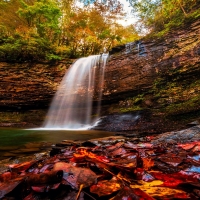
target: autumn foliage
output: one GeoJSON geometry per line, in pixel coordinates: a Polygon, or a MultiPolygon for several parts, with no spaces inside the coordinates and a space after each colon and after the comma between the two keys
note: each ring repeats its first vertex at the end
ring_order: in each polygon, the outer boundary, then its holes
{"type": "Polygon", "coordinates": [[[119,200],[123,199],[136,200],[152,200],[189,199],[194,200],[200,198],[200,186],[199,182],[200,178],[200,142],[198,141],[182,144],[164,144],[156,145],[152,142],[147,137],[140,139],[135,140],[122,137],[110,137],[101,139],[84,142],[63,141],[51,150],[50,156],[38,155],[36,159],[32,159],[28,161],[16,164],[9,160],[2,162],[7,168],[7,170],[1,170],[0,179],[0,198],[4,200],[9,199],[61,199],[110,199],[119,200]]]}
{"type": "Polygon", "coordinates": [[[83,6],[77,6],[73,0],[64,1],[50,0],[32,0],[28,1],[24,0],[0,0],[0,7],[1,11],[0,16],[0,59],[3,61],[27,61],[50,60],[58,60],[66,57],[75,58],[85,56],[92,54],[98,54],[102,52],[104,47],[108,50],[118,44],[133,40],[139,37],[133,26],[129,27],[124,27],[116,22],[123,15],[122,6],[118,3],[117,5],[100,3],[96,2],[83,6]]]}

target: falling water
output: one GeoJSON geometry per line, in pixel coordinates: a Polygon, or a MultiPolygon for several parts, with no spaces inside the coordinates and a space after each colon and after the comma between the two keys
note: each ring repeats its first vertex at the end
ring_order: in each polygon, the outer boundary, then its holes
{"type": "Polygon", "coordinates": [[[97,118],[93,119],[92,116],[92,106],[94,91],[99,91],[97,96],[98,98],[98,107],[96,110],[95,116],[98,116],[100,111],[100,105],[102,94],[103,85],[104,79],[104,72],[107,58],[108,54],[104,53],[101,55],[96,55],[78,59],[70,68],[64,77],[54,97],[49,110],[43,127],[49,129],[87,129],[93,125],[96,122],[97,118]],[[97,75],[98,74],[99,79],[97,82],[97,75]]]}

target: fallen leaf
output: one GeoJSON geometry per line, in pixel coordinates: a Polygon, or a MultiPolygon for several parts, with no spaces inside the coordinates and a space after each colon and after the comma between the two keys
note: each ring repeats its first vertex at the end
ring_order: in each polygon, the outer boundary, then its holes
{"type": "Polygon", "coordinates": [[[35,161],[28,161],[30,162],[26,162],[18,164],[13,164],[9,165],[9,167],[12,171],[13,172],[22,172],[28,169],[35,163],[37,162],[35,161]]]}
{"type": "Polygon", "coordinates": [[[197,145],[198,147],[200,145],[200,141],[196,141],[194,142],[183,144],[179,144],[176,146],[183,148],[185,150],[189,150],[193,148],[193,147],[197,145]]]}
{"type": "Polygon", "coordinates": [[[126,185],[125,188],[124,186],[116,196],[111,199],[114,200],[156,200],[150,196],[143,191],[138,188],[135,189],[127,187],[126,185]]]}
{"type": "Polygon", "coordinates": [[[127,153],[125,149],[123,148],[119,148],[109,153],[109,155],[116,156],[122,155],[127,153]]]}
{"type": "Polygon", "coordinates": [[[0,183],[0,198],[2,198],[7,194],[10,192],[20,184],[24,179],[24,177],[20,177],[3,183],[0,183]]]}
{"type": "Polygon", "coordinates": [[[144,157],[142,157],[143,164],[143,168],[144,170],[148,170],[152,168],[154,166],[154,162],[153,159],[144,157]]]}
{"type": "Polygon", "coordinates": [[[110,180],[106,180],[100,181],[96,184],[91,186],[90,188],[90,192],[97,194],[99,197],[109,195],[121,189],[120,181],[115,177],[114,177],[110,180]]]}
{"type": "Polygon", "coordinates": [[[119,142],[114,145],[110,146],[105,149],[108,151],[112,151],[117,149],[123,146],[124,142],[119,142]]]}
{"type": "Polygon", "coordinates": [[[35,174],[33,174],[27,175],[26,182],[29,186],[35,186],[39,185],[48,184],[48,185],[56,183],[61,182],[61,181],[63,177],[63,171],[61,170],[53,170],[47,173],[35,174]]]}
{"type": "Polygon", "coordinates": [[[164,182],[159,180],[155,180],[151,182],[147,182],[141,181],[140,182],[141,185],[131,185],[131,188],[138,188],[143,191],[147,193],[149,195],[156,198],[159,197],[160,199],[164,199],[169,197],[173,197],[175,195],[183,195],[188,197],[186,198],[189,198],[188,194],[185,192],[181,190],[168,188],[166,187],[161,187],[161,186],[163,183],[164,182]]]}
{"type": "Polygon", "coordinates": [[[64,176],[63,178],[67,181],[73,186],[77,188],[82,184],[86,187],[90,186],[95,183],[97,182],[97,180],[98,176],[91,170],[87,168],[76,167],[69,163],[61,162],[59,162],[55,164],[53,170],[63,170],[64,172],[64,176]]]}

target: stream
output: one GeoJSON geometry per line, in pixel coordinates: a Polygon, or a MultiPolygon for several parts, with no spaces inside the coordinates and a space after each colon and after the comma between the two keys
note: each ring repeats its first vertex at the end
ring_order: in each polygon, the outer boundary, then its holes
{"type": "Polygon", "coordinates": [[[110,132],[103,131],[89,130],[40,130],[28,129],[6,128],[0,128],[0,159],[8,158],[9,157],[13,157],[24,156],[24,155],[47,151],[52,148],[52,145],[60,142],[63,140],[85,140],[104,137],[114,135],[114,133],[110,132]]]}

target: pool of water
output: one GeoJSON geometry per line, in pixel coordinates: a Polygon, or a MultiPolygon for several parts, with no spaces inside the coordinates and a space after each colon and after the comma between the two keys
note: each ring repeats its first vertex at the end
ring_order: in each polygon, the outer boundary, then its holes
{"type": "Polygon", "coordinates": [[[20,156],[25,154],[39,152],[46,149],[50,148],[52,145],[60,142],[63,140],[86,140],[96,138],[105,137],[110,136],[115,134],[111,132],[110,132],[91,130],[33,130],[35,129],[29,130],[13,128],[0,128],[0,157],[1,159],[7,157],[20,156]]]}

